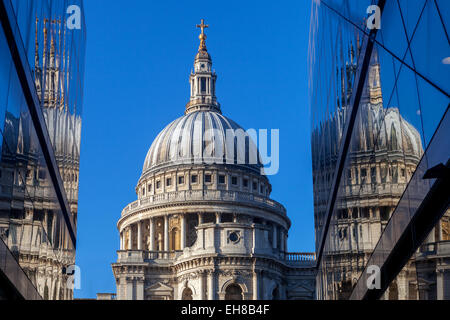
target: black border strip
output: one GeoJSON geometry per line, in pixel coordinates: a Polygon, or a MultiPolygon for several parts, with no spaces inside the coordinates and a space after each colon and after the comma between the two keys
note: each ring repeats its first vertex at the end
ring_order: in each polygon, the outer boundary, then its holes
{"type": "Polygon", "coordinates": [[[70,209],[58,167],[56,163],[54,152],[40,104],[36,91],[29,64],[28,64],[22,40],[19,33],[16,19],[12,5],[10,0],[0,0],[0,19],[15,67],[32,120],[48,169],[63,216],[75,250],[76,246],[76,238],[73,221],[71,217],[70,209]],[[15,34],[13,28],[17,31],[15,34]]]}

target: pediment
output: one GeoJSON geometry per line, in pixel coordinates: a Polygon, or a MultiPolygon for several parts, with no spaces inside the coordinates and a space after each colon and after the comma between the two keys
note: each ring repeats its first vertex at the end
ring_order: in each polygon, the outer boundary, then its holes
{"type": "Polygon", "coordinates": [[[165,292],[169,291],[172,292],[173,290],[173,288],[161,282],[157,282],[149,286],[145,289],[146,291],[161,292],[165,292]]]}
{"type": "Polygon", "coordinates": [[[298,292],[306,292],[311,293],[309,292],[314,291],[314,288],[313,281],[306,281],[302,280],[304,281],[295,282],[288,286],[287,290],[293,292],[293,291],[298,292]]]}

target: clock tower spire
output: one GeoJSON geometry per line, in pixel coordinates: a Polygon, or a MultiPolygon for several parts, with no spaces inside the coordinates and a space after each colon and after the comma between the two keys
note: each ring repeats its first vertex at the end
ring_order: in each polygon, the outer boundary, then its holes
{"type": "Polygon", "coordinates": [[[198,51],[195,57],[194,65],[194,69],[190,76],[190,100],[186,107],[185,114],[202,110],[208,110],[221,113],[220,108],[220,104],[216,101],[215,90],[215,85],[217,77],[216,73],[212,69],[212,62],[211,57],[207,51],[206,42],[207,37],[205,33],[205,28],[209,28],[209,25],[205,24],[204,19],[202,19],[200,24],[196,27],[201,29],[201,33],[199,36],[200,43],[198,51]]]}

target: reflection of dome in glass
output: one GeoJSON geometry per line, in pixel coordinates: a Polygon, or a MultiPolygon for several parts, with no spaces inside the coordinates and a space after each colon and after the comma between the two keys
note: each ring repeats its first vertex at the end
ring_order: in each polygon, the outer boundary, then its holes
{"type": "Polygon", "coordinates": [[[363,107],[362,111],[356,124],[359,126],[356,131],[359,135],[359,139],[354,139],[352,147],[352,152],[363,151],[377,150],[400,151],[407,155],[419,157],[423,154],[422,142],[419,131],[401,116],[397,108],[390,108],[386,109],[369,106],[371,107],[363,107]]]}
{"type": "MultiPolygon", "coordinates": [[[[355,123],[350,152],[356,153],[395,151],[404,152],[405,155],[413,156],[420,159],[423,153],[421,136],[416,128],[403,118],[398,109],[394,107],[384,108],[383,103],[380,69],[377,52],[375,48],[361,100],[360,108],[355,123]]],[[[349,105],[343,105],[323,121],[319,123],[312,133],[312,144],[313,166],[314,170],[323,170],[319,165],[322,161],[329,161],[334,162],[339,153],[341,140],[348,115],[349,105]]],[[[352,57],[352,63],[346,66],[347,76],[355,71],[352,57]]],[[[347,94],[351,96],[351,91],[342,93],[342,95],[347,94]]]]}
{"type": "MultiPolygon", "coordinates": [[[[362,106],[355,123],[354,137],[352,139],[351,152],[390,151],[400,151],[407,155],[421,157],[423,153],[422,141],[418,130],[400,115],[398,108],[390,108],[386,109],[381,106],[374,106],[369,104],[362,106]]],[[[334,114],[334,117],[319,126],[312,134],[312,140],[313,156],[318,156],[327,158],[331,156],[337,156],[339,149],[340,138],[344,128],[344,120],[346,116],[346,108],[334,114]],[[323,144],[322,139],[327,139],[331,140],[323,144]],[[319,150],[325,147],[325,150],[319,150]]]]}

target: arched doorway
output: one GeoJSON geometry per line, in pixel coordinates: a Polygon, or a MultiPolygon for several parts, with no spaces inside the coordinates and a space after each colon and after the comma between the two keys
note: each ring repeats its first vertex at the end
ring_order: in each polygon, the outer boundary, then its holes
{"type": "Polygon", "coordinates": [[[240,286],[236,284],[231,284],[226,288],[225,295],[225,300],[243,300],[243,294],[242,290],[240,286]]]}
{"type": "Polygon", "coordinates": [[[182,293],[182,300],[193,300],[193,293],[191,289],[189,288],[185,288],[182,293]]]}
{"type": "Polygon", "coordinates": [[[394,281],[389,285],[389,289],[388,298],[390,300],[398,300],[398,287],[396,281],[394,281]]]}

